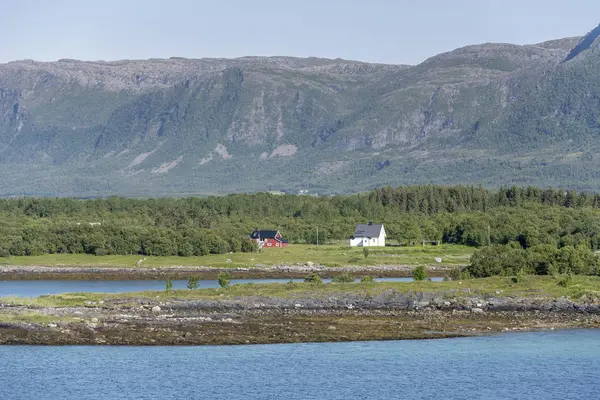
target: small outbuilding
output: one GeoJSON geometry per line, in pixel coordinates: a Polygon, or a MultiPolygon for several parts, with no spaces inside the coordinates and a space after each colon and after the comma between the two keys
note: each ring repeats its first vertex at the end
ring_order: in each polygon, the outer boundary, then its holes
{"type": "Polygon", "coordinates": [[[250,235],[250,239],[256,242],[259,248],[268,247],[285,247],[288,245],[288,241],[284,239],[279,231],[275,230],[261,230],[255,229],[250,235]]]}
{"type": "Polygon", "coordinates": [[[350,239],[350,247],[384,247],[385,245],[386,233],[383,224],[373,224],[370,220],[368,224],[357,224],[355,230],[354,234],[350,239]]]}

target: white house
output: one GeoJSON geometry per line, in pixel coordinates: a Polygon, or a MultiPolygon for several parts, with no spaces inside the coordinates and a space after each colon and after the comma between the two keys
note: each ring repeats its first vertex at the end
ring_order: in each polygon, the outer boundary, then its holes
{"type": "Polygon", "coordinates": [[[350,239],[350,246],[355,247],[381,247],[385,246],[386,233],[383,224],[373,224],[371,221],[367,224],[360,224],[356,225],[354,234],[350,239]]]}

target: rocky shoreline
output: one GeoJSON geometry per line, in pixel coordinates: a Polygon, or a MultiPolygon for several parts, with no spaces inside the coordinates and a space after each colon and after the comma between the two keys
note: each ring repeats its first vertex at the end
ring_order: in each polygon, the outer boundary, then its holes
{"type": "MultiPolygon", "coordinates": [[[[206,266],[184,266],[144,267],[84,266],[56,266],[34,265],[22,266],[0,265],[0,280],[147,280],[188,279],[193,276],[203,279],[216,279],[219,273],[226,271],[231,273],[233,279],[302,278],[315,271],[323,278],[329,278],[346,273],[358,277],[368,275],[376,277],[410,277],[414,266],[404,265],[349,266],[339,267],[328,267],[323,265],[308,263],[310,264],[259,266],[248,268],[221,268],[206,266]]],[[[445,265],[433,265],[427,267],[431,277],[442,277],[454,267],[445,265]]]]}
{"type": "Polygon", "coordinates": [[[31,344],[54,345],[88,344],[127,345],[209,345],[371,340],[424,339],[469,336],[505,332],[573,328],[600,328],[600,305],[597,300],[576,302],[564,298],[556,299],[523,297],[479,296],[462,293],[401,293],[389,288],[376,294],[362,293],[331,293],[317,297],[308,295],[291,298],[257,296],[192,299],[177,298],[176,294],[167,300],[147,298],[115,297],[94,301],[85,301],[83,305],[66,307],[0,304],[0,344],[31,344]]]}

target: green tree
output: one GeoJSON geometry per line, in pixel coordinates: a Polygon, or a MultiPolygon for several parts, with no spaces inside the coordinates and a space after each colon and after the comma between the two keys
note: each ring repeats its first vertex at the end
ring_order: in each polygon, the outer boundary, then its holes
{"type": "Polygon", "coordinates": [[[413,245],[421,240],[422,236],[421,230],[418,223],[411,219],[403,222],[401,227],[399,233],[398,241],[407,245],[413,245]]]}
{"type": "Polygon", "coordinates": [[[225,288],[229,287],[231,279],[231,274],[228,272],[220,272],[218,275],[217,279],[219,284],[221,288],[225,288]]]}
{"type": "Polygon", "coordinates": [[[199,277],[190,277],[188,280],[187,287],[188,289],[193,290],[198,288],[199,277]]]}

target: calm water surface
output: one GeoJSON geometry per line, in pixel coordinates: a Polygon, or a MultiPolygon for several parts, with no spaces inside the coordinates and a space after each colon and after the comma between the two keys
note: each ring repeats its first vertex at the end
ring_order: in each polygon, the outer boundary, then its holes
{"type": "Polygon", "coordinates": [[[0,347],[0,399],[21,400],[30,399],[77,400],[102,399],[114,400],[171,399],[321,399],[326,400],[369,399],[598,399],[600,391],[600,330],[577,330],[556,332],[508,334],[488,337],[423,341],[370,342],[208,347],[64,347],[8,346],[0,347]]]}
{"type": "MultiPolygon", "coordinates": [[[[94,280],[88,281],[33,280],[31,281],[0,281],[0,297],[10,296],[27,297],[36,297],[41,295],[66,293],[83,292],[117,293],[124,292],[155,290],[165,290],[165,281],[159,280],[133,280],[111,281],[94,280]]],[[[284,283],[289,282],[289,279],[247,279],[245,280],[232,280],[231,284],[260,283],[284,283]]],[[[203,280],[199,282],[199,288],[215,288],[219,287],[217,280],[203,280]]],[[[185,289],[187,285],[187,280],[176,280],[172,282],[174,289],[185,289]]],[[[395,281],[410,282],[413,278],[381,278],[376,281],[395,281]]],[[[439,281],[443,278],[431,278],[435,281],[439,281]]],[[[331,282],[327,278],[324,282],[331,282]]],[[[296,282],[301,282],[301,279],[297,279],[296,282]]]]}

